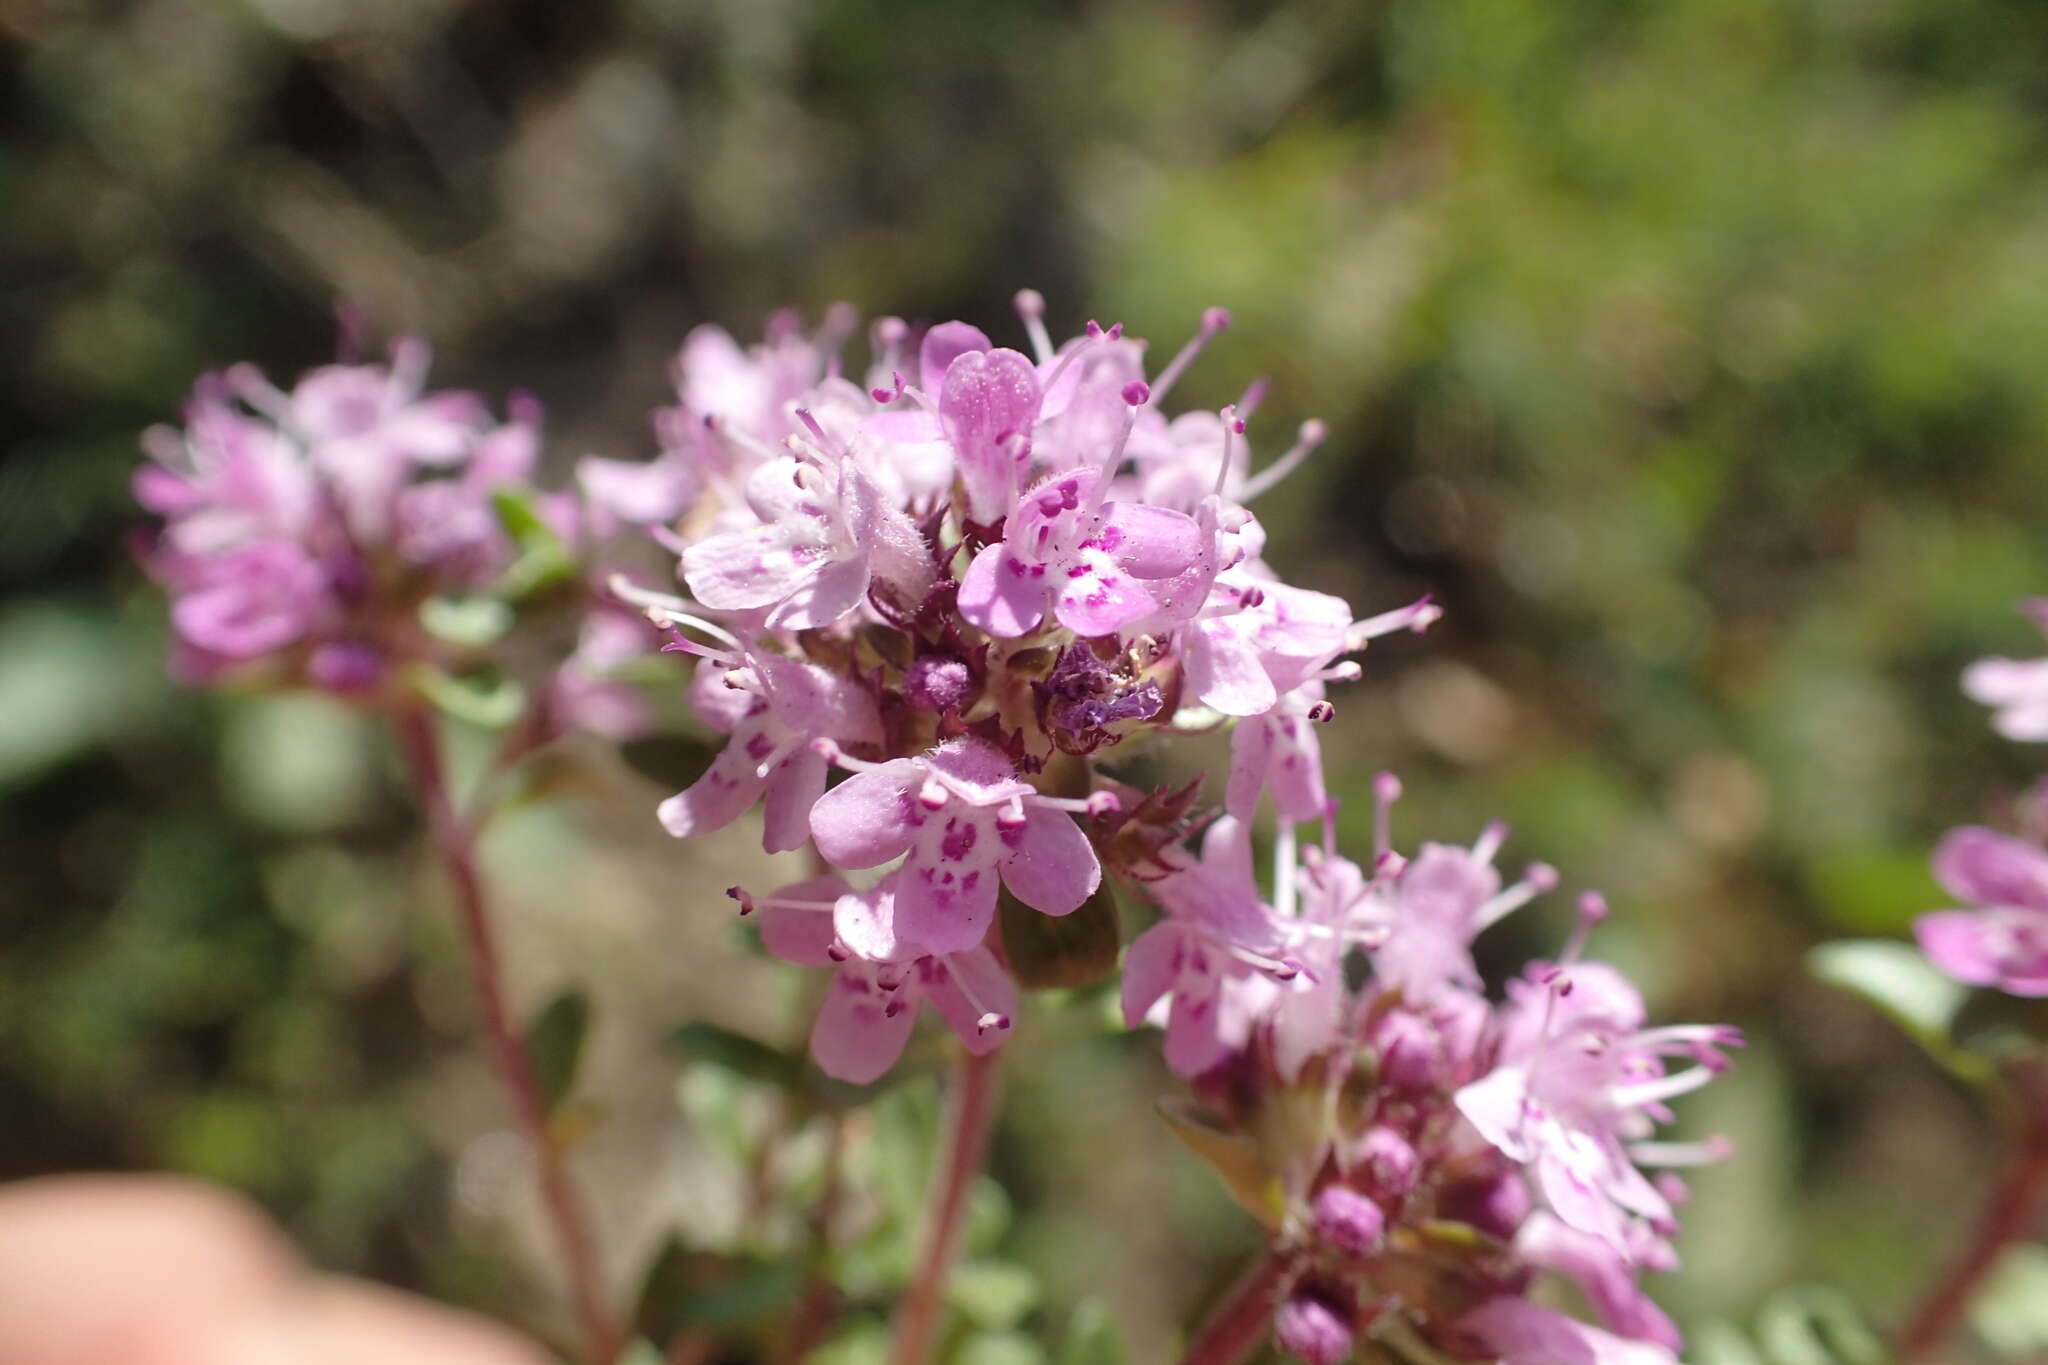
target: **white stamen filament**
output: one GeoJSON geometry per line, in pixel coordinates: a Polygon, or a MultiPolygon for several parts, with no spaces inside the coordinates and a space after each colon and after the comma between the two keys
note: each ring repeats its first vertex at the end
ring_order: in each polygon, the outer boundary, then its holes
{"type": "Polygon", "coordinates": [[[974,990],[965,973],[955,970],[950,955],[940,959],[952,983],[978,1014],[977,1031],[984,1034],[991,1031],[1007,1030],[1012,1024],[1008,1016],[992,1009],[974,990]]]}
{"type": "Polygon", "coordinates": [[[1237,500],[1242,504],[1248,504],[1283,481],[1308,458],[1327,438],[1327,427],[1319,420],[1311,420],[1301,425],[1296,443],[1272,465],[1250,477],[1244,485],[1237,500]]]}
{"type": "Polygon", "coordinates": [[[1168,363],[1150,387],[1155,401],[1164,398],[1212,338],[1228,328],[1230,320],[1228,312],[1220,307],[1204,310],[1197,330],[1168,363]]]}
{"type": "Polygon", "coordinates": [[[1299,863],[1294,822],[1282,817],[1277,823],[1275,834],[1274,863],[1274,907],[1276,915],[1283,919],[1293,920],[1298,914],[1298,893],[1297,880],[1299,863]]]}
{"type": "Polygon", "coordinates": [[[1406,630],[1422,632],[1442,617],[1443,612],[1428,595],[1411,604],[1355,623],[1347,634],[1347,649],[1360,649],[1368,640],[1406,630]]]}
{"type": "Polygon", "coordinates": [[[1036,364],[1044,365],[1053,358],[1055,351],[1043,320],[1044,298],[1037,290],[1023,289],[1014,296],[1013,305],[1020,318],[1033,349],[1036,364]]]}

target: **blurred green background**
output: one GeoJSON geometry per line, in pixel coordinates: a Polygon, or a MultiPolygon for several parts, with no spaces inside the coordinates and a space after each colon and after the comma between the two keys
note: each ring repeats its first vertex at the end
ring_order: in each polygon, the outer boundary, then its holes
{"type": "MultiPolygon", "coordinates": [[[[2031,770],[1954,687],[1971,656],[2038,649],[2011,601],[2048,588],[2048,8],[2021,0],[1415,0],[1303,3],[784,0],[0,2],[0,1177],[83,1167],[168,1167],[222,1178],[263,1198],[320,1260],[544,1324],[551,1262],[474,1037],[457,951],[390,757],[355,717],[314,700],[180,695],[162,678],[163,610],[128,558],[135,432],[168,418],[198,370],[252,357],[283,378],[331,356],[337,301],[436,343],[438,383],[542,397],[557,471],[582,453],[643,454],[674,344],[703,320],[749,337],[776,305],[971,318],[1012,343],[1011,291],[1044,290],[1058,331],[1116,318],[1169,354],[1210,303],[1236,316],[1174,403],[1227,403],[1254,374],[1274,381],[1251,438],[1268,459],[1310,413],[1330,421],[1332,443],[1263,506],[1282,572],[1374,611],[1434,590],[1449,614],[1429,639],[1377,645],[1324,736],[1358,836],[1373,770],[1405,773],[1398,839],[1465,840],[1493,813],[1516,822],[1508,859],[1546,858],[1617,906],[1600,947],[1643,975],[1661,1017],[1738,1021],[1754,1039],[1734,1076],[1686,1108],[1687,1129],[1732,1133],[1742,1154],[1701,1180],[1666,1303],[1688,1324],[1750,1319],[1782,1285],[1830,1282],[1888,1322],[1988,1178],[1994,1132],[1981,1110],[1863,1005],[1807,981],[1801,953],[1828,936],[1891,934],[1938,901],[1923,855],[1943,827],[1992,812],[2031,770]]],[[[742,1178],[760,1097],[685,1070],[661,1035],[695,1018],[784,1044],[803,1035],[803,985],[747,956],[711,886],[768,876],[748,831],[681,849],[653,827],[655,787],[593,749],[575,795],[507,824],[491,848],[511,895],[514,987],[529,1008],[576,984],[601,1001],[579,1094],[592,1125],[577,1151],[623,1288],[671,1234],[701,1252],[777,1243],[742,1178]]],[[[1050,1337],[1090,1292],[1114,1307],[1136,1360],[1154,1359],[1254,1244],[1253,1229],[1148,1111],[1170,1085],[1146,1041],[1105,1035],[1087,999],[1026,1021],[994,1164],[1012,1208],[989,1212],[986,1321],[1050,1337]]],[[[1558,943],[1567,897],[1490,939],[1498,964],[1558,943]]],[[[1036,1359],[1017,1335],[977,1359],[1036,1359]]]]}

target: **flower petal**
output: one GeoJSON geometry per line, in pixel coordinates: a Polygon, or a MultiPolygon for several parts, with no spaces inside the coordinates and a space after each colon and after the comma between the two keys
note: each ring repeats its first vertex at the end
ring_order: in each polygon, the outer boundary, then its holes
{"type": "Polygon", "coordinates": [[[1193,517],[1166,508],[1134,503],[1114,502],[1104,507],[1101,526],[1092,540],[1112,556],[1131,576],[1148,580],[1174,577],[1186,571],[1201,557],[1203,550],[1201,532],[1193,517]]]}
{"type": "Polygon", "coordinates": [[[2014,995],[2029,997],[2048,996],[2048,917],[2030,911],[1993,909],[1982,911],[1951,910],[1920,916],[1914,923],[1914,933],[1925,955],[1940,969],[1965,984],[1994,987],[2014,995]]]}
{"type": "Polygon", "coordinates": [[[2048,911],[2048,850],[1981,827],[1966,827],[1951,831],[1942,839],[1933,856],[1932,869],[1937,881],[1951,894],[1967,902],[1989,906],[2013,906],[2048,911]]]}
{"type": "Polygon", "coordinates": [[[899,1057],[915,1023],[915,1005],[881,991],[863,970],[837,972],[815,1020],[810,1040],[810,1051],[825,1074],[852,1084],[868,1084],[886,1073],[899,1057]]]}
{"type": "Polygon", "coordinates": [[[749,752],[750,743],[762,734],[758,725],[741,727],[694,785],[660,803],[656,812],[662,826],[673,836],[683,838],[714,832],[732,823],[758,800],[766,783],[756,773],[759,758],[749,752]]]}
{"type": "Polygon", "coordinates": [[[854,775],[819,799],[810,812],[811,831],[821,854],[829,863],[842,868],[874,867],[908,851],[916,828],[915,791],[922,777],[915,761],[901,758],[854,775]]]}
{"type": "Polygon", "coordinates": [[[763,848],[770,854],[800,849],[810,839],[809,814],[825,791],[828,767],[826,758],[804,745],[783,758],[768,774],[765,784],[763,848]]]}
{"type": "Polygon", "coordinates": [[[1084,638],[1106,637],[1155,611],[1159,603],[1104,551],[1084,548],[1061,570],[1054,570],[1058,589],[1054,610],[1059,623],[1084,638]]]}
{"type": "Polygon", "coordinates": [[[1001,638],[1019,638],[1036,629],[1045,615],[1048,592],[1043,565],[1029,564],[1011,554],[1006,543],[987,546],[975,556],[963,578],[956,598],[960,617],[989,634],[1001,638]]]}
{"type": "Polygon", "coordinates": [[[1049,915],[1066,915],[1081,907],[1100,885],[1102,871],[1093,846],[1069,814],[1043,806],[1026,804],[1023,826],[1001,832],[1000,838],[1008,850],[1002,864],[1002,881],[1022,903],[1049,915]]]}
{"type": "Polygon", "coordinates": [[[1175,988],[1180,972],[1180,960],[1185,929],[1171,920],[1163,920],[1134,938],[1125,951],[1121,982],[1121,1001],[1126,1028],[1136,1028],[1145,1020],[1153,1005],[1175,988]]]}
{"type": "Polygon", "coordinates": [[[981,945],[993,920],[997,902],[998,878],[993,849],[976,849],[953,858],[941,860],[914,856],[890,877],[895,897],[895,927],[901,939],[935,954],[961,953],[981,945]]]}

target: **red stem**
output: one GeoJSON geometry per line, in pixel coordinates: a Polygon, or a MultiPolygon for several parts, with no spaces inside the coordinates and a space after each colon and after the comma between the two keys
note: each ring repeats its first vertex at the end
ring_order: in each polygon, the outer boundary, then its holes
{"type": "Polygon", "coordinates": [[[983,1164],[999,1093],[998,1053],[964,1054],[956,1075],[949,1106],[946,1135],[935,1201],[931,1206],[917,1270],[896,1312],[891,1359],[894,1365],[923,1365],[931,1358],[947,1281],[957,1250],[969,1193],[983,1164]]]}
{"type": "Polygon", "coordinates": [[[547,1111],[522,1034],[513,1026],[504,993],[492,922],[478,863],[474,828],[457,813],[442,765],[432,716],[424,710],[406,710],[396,718],[398,735],[437,850],[454,886],[469,960],[492,1060],[522,1133],[535,1154],[542,1195],[569,1276],[571,1293],[591,1365],[612,1365],[619,1350],[619,1335],[605,1304],[593,1242],[563,1162],[561,1150],[549,1131],[547,1111]]]}
{"type": "Polygon", "coordinates": [[[1902,1362],[1926,1356],[1948,1337],[1966,1312],[1978,1288],[2010,1244],[2028,1234],[2048,1190],[2048,1106],[2034,1100],[2025,1116],[2019,1136],[2001,1177],[1980,1214],[1978,1224],[1962,1256],[1931,1289],[1901,1334],[1899,1350],[1902,1362]]]}
{"type": "Polygon", "coordinates": [[[1266,1254],[1242,1275],[1223,1302],[1211,1313],[1182,1357],[1182,1365],[1235,1365],[1251,1356],[1270,1336],[1273,1319],[1294,1268],[1288,1259],[1276,1252],[1266,1254]]]}

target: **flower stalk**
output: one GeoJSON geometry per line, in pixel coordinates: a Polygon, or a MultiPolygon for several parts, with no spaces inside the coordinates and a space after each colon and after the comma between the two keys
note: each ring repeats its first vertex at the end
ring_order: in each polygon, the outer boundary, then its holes
{"type": "Polygon", "coordinates": [[[1235,1365],[1249,1358],[1271,1334],[1273,1317],[1293,1271],[1289,1259],[1278,1252],[1270,1252],[1247,1270],[1199,1330],[1182,1357],[1182,1365],[1235,1365]]]}
{"type": "Polygon", "coordinates": [[[2028,1234],[2039,1219],[2048,1195],[2048,1097],[2029,1095],[2016,1141],[2000,1178],[1985,1202],[1971,1236],[1961,1255],[1922,1300],[1899,1337],[1899,1356],[1904,1363],[1927,1358],[1950,1336],[1966,1314],[1973,1299],[2008,1247],[2028,1234]]]}
{"type": "Polygon", "coordinates": [[[984,1164],[1000,1093],[999,1052],[962,1052],[954,1077],[938,1171],[917,1266],[894,1319],[891,1358],[893,1365],[923,1365],[932,1358],[948,1278],[957,1256],[971,1189],[984,1164]]]}
{"type": "Polygon", "coordinates": [[[533,1150],[544,1204],[565,1267],[586,1355],[592,1365],[611,1365],[619,1350],[619,1333],[605,1304],[595,1246],[557,1144],[549,1130],[547,1110],[524,1039],[512,1022],[505,996],[490,908],[478,863],[474,825],[456,811],[441,760],[432,715],[422,707],[401,711],[394,723],[417,797],[426,814],[436,851],[454,887],[471,978],[475,987],[492,1063],[522,1134],[533,1150]]]}

